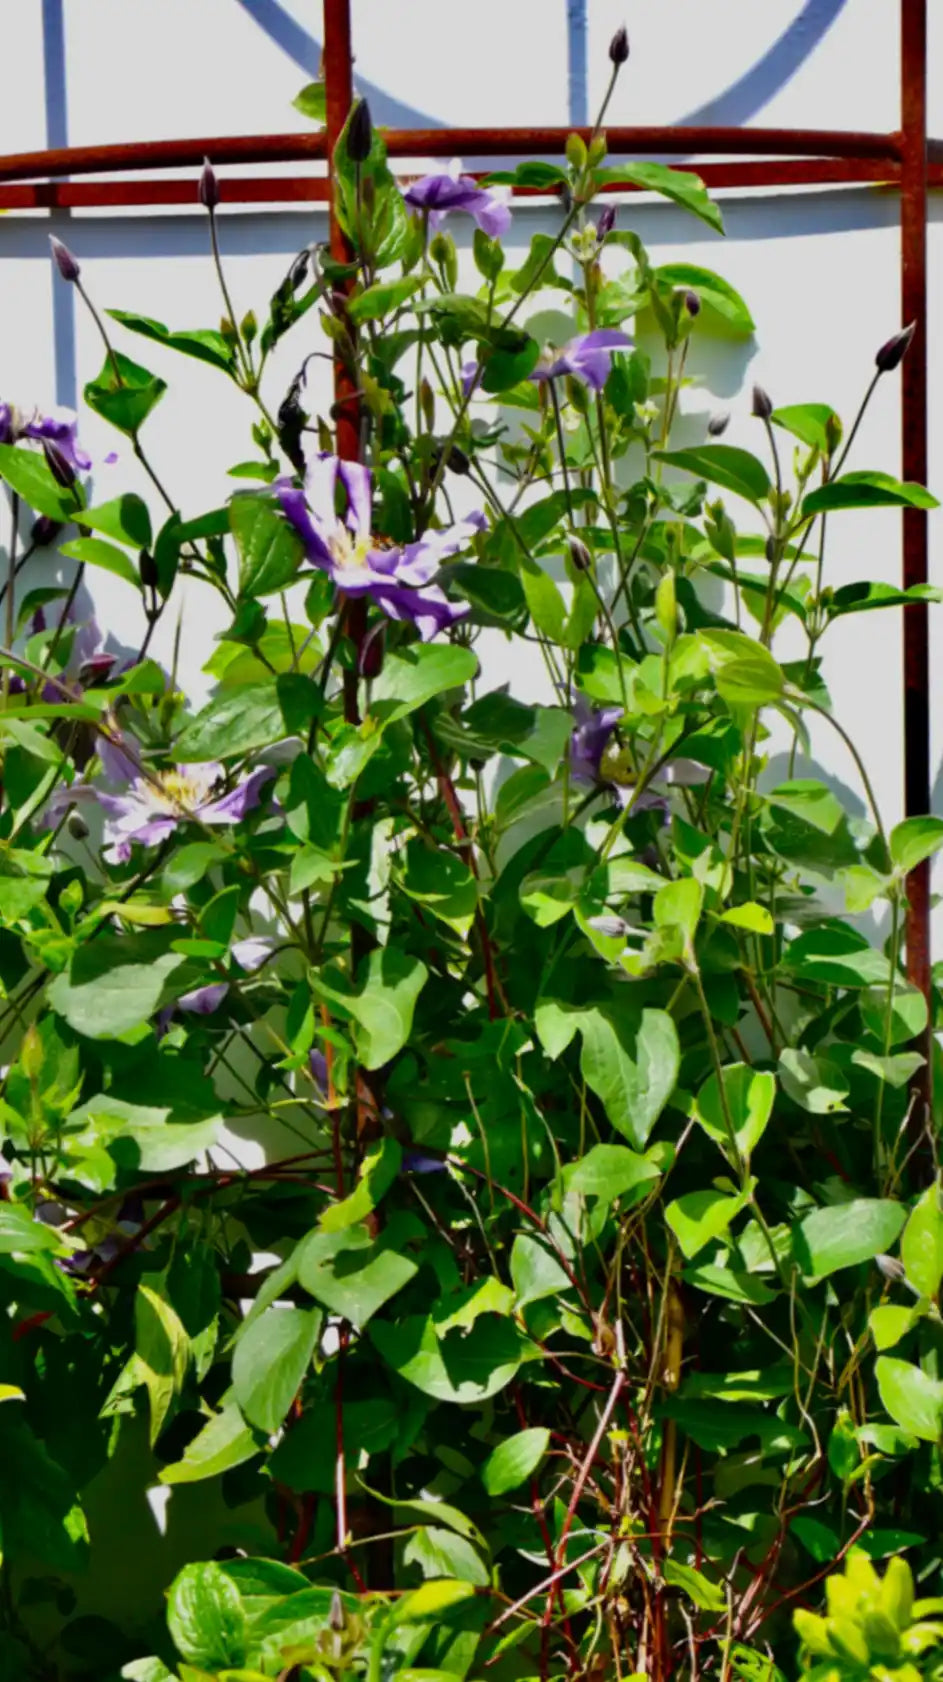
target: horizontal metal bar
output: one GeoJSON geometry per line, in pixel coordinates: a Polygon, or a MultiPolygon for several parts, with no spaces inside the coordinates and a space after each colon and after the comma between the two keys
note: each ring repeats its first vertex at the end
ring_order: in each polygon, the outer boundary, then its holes
{"type": "MultiPolygon", "coordinates": [[[[195,206],[198,198],[192,177],[166,179],[116,180],[81,182],[0,183],[0,210],[24,210],[42,208],[100,208],[166,206],[195,206]]],[[[896,185],[900,178],[900,166],[867,159],[797,159],[704,163],[697,170],[710,188],[765,188],[781,186],[850,185],[865,183],[896,185]]],[[[220,183],[223,204],[257,204],[326,203],[329,197],[327,177],[223,177],[220,183]]],[[[928,176],[930,187],[943,187],[943,161],[929,166],[928,176]]],[[[547,196],[539,188],[519,188],[514,196],[521,198],[547,196]]],[[[605,188],[605,193],[643,191],[632,187],[605,188]]]]}
{"type": "MultiPolygon", "coordinates": [[[[163,168],[199,167],[207,156],[216,165],[295,161],[326,158],[326,138],[322,133],[199,138],[71,148],[0,156],[0,180],[10,181],[163,168]]],[[[690,127],[611,127],[605,130],[610,154],[701,154],[744,156],[809,156],[900,161],[902,143],[899,133],[862,133],[849,131],[690,127]]],[[[390,156],[451,156],[456,153],[484,156],[525,156],[534,152],[562,153],[570,130],[564,127],[539,128],[387,130],[384,135],[390,156]]]]}

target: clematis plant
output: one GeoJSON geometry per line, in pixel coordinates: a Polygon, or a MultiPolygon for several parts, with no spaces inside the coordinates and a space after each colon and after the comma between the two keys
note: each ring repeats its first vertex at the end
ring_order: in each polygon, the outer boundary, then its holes
{"type": "MultiPolygon", "coordinates": [[[[862,370],[858,408],[792,401],[790,366],[769,367],[789,402],[745,390],[713,421],[699,389],[717,316],[748,352],[754,321],[738,292],[711,268],[659,261],[632,232],[630,185],[666,195],[720,242],[723,216],[695,173],[608,159],[602,124],[569,140],[563,162],[399,182],[361,101],[330,160],[342,251],[322,222],[256,308],[237,319],[218,234],[226,196],[209,162],[196,182],[223,321],[190,328],[113,307],[111,267],[54,244],[55,276],[96,319],[108,350],[85,384],[86,405],[130,443],[138,484],[96,501],[75,417],[0,409],[0,479],[9,490],[0,711],[0,1682],[282,1682],[760,1678],[934,1676],[939,1669],[942,1208],[932,1076],[941,1004],[907,947],[913,879],[943,843],[939,819],[881,810],[866,755],[829,699],[831,625],[855,613],[922,611],[939,593],[847,579],[830,550],[849,509],[887,544],[935,498],[862,460],[864,408],[885,400],[914,332],[896,331],[862,370]],[[177,484],[148,423],[180,354],[199,360],[205,396],[183,414],[193,462],[209,429],[245,432],[232,478],[177,484]],[[176,644],[184,587],[188,627],[214,626],[199,684],[176,644]],[[140,632],[118,647],[108,610],[118,589],[140,632]],[[848,787],[816,766],[827,736],[840,745],[848,787]],[[133,1586],[114,1578],[114,1539],[142,1566],[133,1586]],[[512,200],[518,188],[544,193],[537,232],[512,200]]],[[[609,90],[631,60],[622,30],[609,47],[609,90]]]]}

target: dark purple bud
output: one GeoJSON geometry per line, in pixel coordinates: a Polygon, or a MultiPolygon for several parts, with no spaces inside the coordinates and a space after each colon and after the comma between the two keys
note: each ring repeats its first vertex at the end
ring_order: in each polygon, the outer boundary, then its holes
{"type": "Polygon", "coordinates": [[[46,617],[42,606],[38,606],[32,617],[31,624],[31,634],[35,635],[44,632],[47,627],[46,617]]]}
{"type": "Polygon", "coordinates": [[[882,373],[891,372],[899,366],[907,352],[915,335],[917,323],[913,321],[890,339],[879,349],[875,359],[878,370],[882,373]]]}
{"type": "Polygon", "coordinates": [[[699,314],[701,307],[701,301],[698,295],[693,290],[688,290],[685,295],[685,306],[689,315],[693,318],[699,314]]]}
{"type": "Polygon", "coordinates": [[[89,826],[77,811],[73,811],[69,816],[67,822],[67,829],[72,838],[79,841],[85,840],[89,834],[89,826]]]}
{"type": "Polygon", "coordinates": [[[362,164],[369,158],[373,141],[373,128],[368,104],[365,99],[361,99],[354,108],[349,123],[347,133],[347,153],[352,162],[362,164]]]}
{"type": "Polygon", "coordinates": [[[610,204],[604,207],[598,220],[597,227],[597,238],[599,243],[603,242],[612,230],[616,219],[616,207],[610,204]]]}
{"type": "Polygon", "coordinates": [[[754,385],[753,390],[752,413],[754,417],[759,418],[765,421],[769,419],[773,411],[773,403],[767,392],[760,385],[754,385]]]}
{"type": "Polygon", "coordinates": [[[722,412],[714,415],[709,419],[707,429],[709,436],[714,437],[720,437],[727,429],[730,419],[730,415],[726,412],[722,412]]]}
{"type": "Polygon", "coordinates": [[[470,459],[464,450],[456,444],[452,444],[447,457],[447,466],[454,473],[460,476],[469,474],[471,467],[470,459]]]}
{"type": "Polygon", "coordinates": [[[629,41],[626,27],[622,26],[614,33],[609,46],[609,57],[614,66],[620,66],[628,60],[630,52],[629,41]]]}
{"type": "Polygon", "coordinates": [[[368,634],[361,647],[358,664],[360,676],[371,681],[379,676],[383,662],[385,635],[385,627],[381,621],[368,634]]]}
{"type": "Polygon", "coordinates": [[[39,515],[34,523],[31,532],[30,540],[32,547],[43,548],[52,546],[56,541],[63,528],[60,522],[56,521],[45,515],[39,515]]]}
{"type": "Polygon", "coordinates": [[[584,541],[575,535],[571,535],[568,539],[568,546],[570,558],[574,566],[580,571],[589,571],[592,566],[592,557],[590,551],[584,541]]]}
{"type": "Polygon", "coordinates": [[[287,278],[289,288],[292,293],[297,292],[306,277],[312,254],[310,247],[305,247],[298,255],[293,262],[287,278]]]}
{"type": "Polygon", "coordinates": [[[73,467],[61,449],[52,439],[42,438],[42,445],[43,452],[53,477],[60,486],[66,489],[72,489],[76,482],[76,475],[73,467]]]}
{"type": "Polygon", "coordinates": [[[147,549],[141,549],[139,556],[139,576],[143,586],[153,589],[157,587],[159,579],[158,570],[154,558],[147,549]]]}
{"type": "Polygon", "coordinates": [[[771,535],[766,539],[765,546],[765,555],[766,559],[770,564],[774,563],[777,557],[777,546],[776,541],[771,535]]]}
{"type": "Polygon", "coordinates": [[[70,282],[78,282],[80,275],[80,267],[77,259],[67,246],[55,236],[49,236],[52,255],[62,278],[70,282]]]}
{"type": "Polygon", "coordinates": [[[447,1172],[447,1164],[442,1160],[431,1156],[417,1149],[408,1149],[403,1151],[402,1160],[402,1172],[426,1174],[447,1172]]]}
{"type": "Polygon", "coordinates": [[[200,179],[198,193],[200,203],[210,211],[214,210],[220,201],[220,196],[217,178],[209,160],[205,159],[200,179]]]}

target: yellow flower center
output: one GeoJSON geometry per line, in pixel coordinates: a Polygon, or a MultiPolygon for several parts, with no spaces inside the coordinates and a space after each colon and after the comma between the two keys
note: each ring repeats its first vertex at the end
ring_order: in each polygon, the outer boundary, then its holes
{"type": "Polygon", "coordinates": [[[628,751],[616,742],[612,742],[605,748],[600,761],[600,774],[603,780],[619,786],[627,787],[633,785],[636,779],[631,757],[628,751]]]}
{"type": "Polygon", "coordinates": [[[205,783],[205,779],[183,773],[177,770],[171,770],[158,773],[159,791],[155,788],[154,793],[156,801],[164,803],[168,811],[175,813],[192,813],[205,803],[210,790],[205,783]]]}
{"type": "Polygon", "coordinates": [[[338,526],[336,533],[329,541],[328,546],[336,566],[342,570],[359,570],[367,565],[367,558],[370,545],[369,538],[364,537],[356,538],[345,526],[338,526]]]}

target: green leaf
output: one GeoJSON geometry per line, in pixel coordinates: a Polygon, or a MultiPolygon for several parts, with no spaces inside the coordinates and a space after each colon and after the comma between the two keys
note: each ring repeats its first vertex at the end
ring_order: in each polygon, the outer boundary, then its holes
{"type": "Polygon", "coordinates": [[[525,558],[520,566],[520,580],[530,614],[536,629],[556,643],[563,640],[566,621],[566,605],[560,590],[547,572],[534,562],[525,558]]]}
{"type": "Polygon", "coordinates": [[[163,1102],[139,1106],[109,1092],[88,1099],[68,1116],[70,1129],[106,1147],[115,1161],[151,1173],[165,1173],[184,1166],[216,1143],[223,1124],[223,1118],[210,1087],[208,1100],[201,1103],[199,1086],[195,1088],[191,1103],[192,1080],[187,1080],[187,1090],[179,1092],[170,1091],[163,1102]]]}
{"type": "Polygon", "coordinates": [[[412,1316],[395,1325],[375,1320],[367,1333],[385,1362],[402,1378],[435,1399],[465,1405],[478,1404],[496,1394],[514,1378],[529,1346],[512,1322],[490,1314],[481,1317],[468,1331],[455,1330],[439,1341],[432,1317],[412,1316]]]}
{"type": "Polygon", "coordinates": [[[828,613],[831,618],[859,612],[904,605],[914,601],[937,602],[943,601],[943,590],[927,584],[912,585],[906,591],[883,582],[862,580],[836,589],[828,605],[828,613]]]}
{"type": "Polygon", "coordinates": [[[76,951],[69,969],[55,977],[48,991],[49,1002],[77,1033],[93,1040],[115,1039],[153,1017],[172,994],[173,977],[186,961],[180,954],[166,950],[166,936],[155,931],[154,935],[133,937],[104,934],[76,951]]]}
{"type": "Polygon", "coordinates": [[[523,1430],[505,1439],[489,1456],[480,1470],[481,1480],[488,1495],[495,1498],[517,1488],[534,1474],[547,1451],[551,1434],[547,1428],[536,1427],[523,1430]]]}
{"type": "Polygon", "coordinates": [[[923,1312],[917,1305],[909,1306],[900,1306],[885,1304],[873,1309],[869,1317],[869,1325],[877,1350],[882,1351],[895,1347],[923,1316],[923,1312]]]}
{"type": "Polygon", "coordinates": [[[764,936],[772,935],[776,926],[769,910],[756,902],[748,901],[730,908],[721,915],[720,922],[764,936]]]}
{"type": "Polygon", "coordinates": [[[715,1190],[706,1190],[686,1194],[670,1203],[665,1210],[665,1219],[686,1259],[691,1260],[710,1242],[720,1237],[728,1228],[732,1220],[745,1206],[748,1200],[745,1194],[734,1196],[715,1190]]]}
{"type": "Polygon", "coordinates": [[[566,1165],[563,1170],[563,1183],[567,1193],[600,1198],[607,1205],[631,1192],[630,1205],[647,1194],[653,1182],[659,1180],[662,1171],[655,1162],[621,1145],[597,1144],[577,1161],[566,1165]]]}
{"type": "Polygon", "coordinates": [[[923,487],[917,484],[902,482],[890,475],[873,471],[866,471],[846,474],[811,492],[803,499],[802,518],[813,514],[851,509],[867,509],[879,507],[914,507],[924,509],[933,509],[939,506],[937,499],[923,487]]]}
{"type": "Polygon", "coordinates": [[[637,1027],[609,1015],[599,1008],[582,1013],[579,1023],[582,1039],[581,1073],[592,1091],[601,1099],[611,1124],[641,1151],[676,1084],[681,1054],[673,1019],[665,1011],[644,1009],[637,1027]]]}
{"type": "Polygon", "coordinates": [[[175,332],[153,319],[130,312],[112,309],[104,312],[131,331],[190,357],[207,363],[232,376],[236,365],[235,350],[219,331],[210,329],[187,330],[175,332]]]}
{"type": "Polygon", "coordinates": [[[517,1234],[511,1249],[510,1268],[518,1308],[572,1288],[572,1281],[547,1243],[527,1233],[517,1234]]]}
{"type": "Polygon", "coordinates": [[[699,642],[707,649],[718,692],[729,704],[750,707],[762,706],[778,698],[785,688],[785,677],[782,669],[767,649],[753,639],[735,631],[711,630],[699,632],[699,642]]]}
{"type": "MultiPolygon", "coordinates": [[[[440,1578],[425,1583],[397,1603],[393,1615],[393,1623],[438,1622],[444,1612],[474,1597],[474,1586],[469,1582],[440,1578]]],[[[397,1668],[397,1682],[431,1682],[435,1679],[444,1682],[452,1673],[445,1671],[410,1670],[397,1668]]]]}
{"type": "Polygon", "coordinates": [[[761,461],[749,452],[734,446],[711,444],[677,451],[653,451],[655,459],[704,479],[757,505],[766,499],[771,488],[767,472],[761,461]]]}
{"type": "Polygon", "coordinates": [[[774,424],[787,431],[811,448],[816,448],[824,455],[830,455],[834,447],[835,434],[834,430],[838,417],[829,405],[812,403],[785,407],[774,410],[770,418],[774,424]]]}
{"type": "Polygon", "coordinates": [[[662,885],[653,896],[653,918],[656,929],[673,928],[680,931],[688,944],[692,943],[699,922],[703,903],[703,886],[694,877],[682,877],[662,885]]]}
{"type": "Polygon", "coordinates": [[[664,1569],[664,1578],[666,1583],[681,1589],[698,1608],[711,1612],[718,1612],[724,1610],[725,1602],[723,1591],[719,1585],[713,1583],[701,1572],[690,1566],[673,1559],[666,1559],[664,1569]]]}
{"type": "Polygon", "coordinates": [[[25,1208],[8,1202],[0,1202],[0,1254],[22,1254],[49,1251],[61,1251],[63,1247],[57,1232],[43,1223],[33,1219],[25,1208]]]}
{"type": "Polygon", "coordinates": [[[343,1317],[360,1331],[374,1314],[418,1273],[417,1264],[397,1246],[395,1226],[391,1223],[378,1238],[360,1224],[335,1231],[315,1231],[305,1240],[297,1253],[298,1283],[332,1314],[343,1317]]]}
{"type": "Polygon", "coordinates": [[[238,1590],[219,1565],[213,1562],[186,1565],[175,1579],[169,1590],[167,1620],[170,1633],[181,1656],[192,1664],[215,1672],[222,1668],[242,1665],[246,1657],[246,1620],[238,1590]]]}
{"type": "Polygon", "coordinates": [[[836,797],[826,785],[813,779],[797,779],[777,786],[765,796],[770,804],[788,811],[824,834],[833,836],[840,827],[845,817],[844,809],[836,797]]]}
{"type": "Polygon", "coordinates": [[[292,107],[319,127],[323,127],[326,122],[326,87],[324,81],[318,80],[306,84],[292,102],[292,107]]]}
{"type": "Polygon", "coordinates": [[[245,1418],[260,1430],[272,1434],[279,1429],[301,1387],[315,1348],[322,1321],[321,1312],[273,1305],[247,1326],[236,1344],[232,1365],[232,1378],[235,1397],[245,1418]]]}
{"type": "Polygon", "coordinates": [[[509,390],[528,378],[538,362],[540,355],[540,346],[535,340],[522,333],[514,336],[514,342],[506,347],[500,343],[497,348],[487,350],[482,357],[483,372],[480,383],[480,389],[489,394],[496,394],[509,390]]]}
{"type": "Polygon", "coordinates": [[[696,265],[682,262],[663,265],[654,270],[655,280],[664,282],[672,287],[693,291],[707,308],[715,313],[737,333],[750,334],[755,330],[755,324],[741,295],[725,280],[714,272],[696,265]]]}
{"type": "Polygon", "coordinates": [[[213,700],[185,725],[174,746],[174,755],[180,762],[198,762],[242,756],[285,739],[286,730],[275,682],[269,681],[226,692],[213,700]]]}
{"type": "Polygon", "coordinates": [[[181,1392],[189,1364],[190,1344],[184,1327],[170,1304],[146,1285],[138,1284],[134,1300],[135,1322],[135,1352],[132,1358],[136,1377],[147,1388],[150,1410],[150,1443],[152,1447],[160,1434],[174,1399],[181,1392]]]}
{"type": "Polygon", "coordinates": [[[23,500],[33,511],[61,523],[73,521],[85,503],[80,484],[68,489],[60,485],[53,475],[43,454],[39,451],[0,443],[0,476],[23,500]]]}
{"type": "Polygon", "coordinates": [[[386,280],[370,285],[363,291],[351,297],[347,305],[347,313],[356,324],[368,321],[380,320],[397,310],[424,284],[421,276],[407,275],[394,279],[386,280]]]}
{"type": "Polygon", "coordinates": [[[435,848],[415,838],[406,848],[406,866],[400,883],[406,894],[464,937],[469,931],[478,907],[478,892],[474,876],[464,861],[451,852],[435,848]]]}
{"type": "Polygon", "coordinates": [[[711,201],[702,178],[693,172],[647,160],[622,163],[615,166],[596,170],[594,177],[597,184],[609,183],[614,185],[628,183],[640,189],[657,193],[673,201],[699,218],[720,233],[725,232],[720,208],[711,201]]]}
{"type": "Polygon", "coordinates": [[[444,643],[416,644],[387,658],[380,676],[373,687],[372,714],[378,718],[384,727],[408,715],[438,695],[452,689],[460,688],[472,680],[478,668],[478,658],[470,648],[444,643]]]}
{"type": "Polygon", "coordinates": [[[84,399],[89,408],[127,436],[134,438],[167,389],[166,382],[119,352],[114,351],[107,354],[99,376],[84,387],[84,399]]]}
{"type": "Polygon", "coordinates": [[[188,1443],[181,1460],[162,1469],[159,1475],[159,1482],[172,1485],[196,1482],[218,1475],[253,1458],[258,1452],[258,1441],[235,1404],[226,1402],[219,1413],[213,1415],[197,1436],[188,1443]]]}
{"type": "Polygon", "coordinates": [[[943,1277],[943,1214],[938,1183],[934,1183],[923,1193],[908,1218],[901,1242],[900,1253],[908,1281],[922,1296],[935,1299],[943,1277]]]}
{"type": "Polygon", "coordinates": [[[284,589],[293,581],[303,562],[304,547],[299,535],[279,511],[272,499],[255,495],[237,495],[230,504],[230,524],[239,557],[239,593],[242,598],[255,598],[284,589]]]}
{"type": "Polygon", "coordinates": [[[90,564],[119,576],[140,590],[140,580],[137,568],[124,551],[105,541],[94,538],[77,538],[60,546],[60,553],[83,564],[90,564]]]}
{"type": "Polygon", "coordinates": [[[733,1127],[738,1152],[747,1162],[763,1134],[771,1116],[776,1090],[776,1079],[771,1072],[753,1070],[748,1064],[736,1063],[722,1069],[722,1085],[716,1073],[712,1074],[699,1090],[694,1113],[702,1128],[723,1148],[729,1144],[728,1116],[733,1127]]]}
{"type": "Polygon", "coordinates": [[[150,548],[152,541],[152,528],[147,506],[136,493],[127,493],[106,503],[84,511],[81,518],[82,524],[129,547],[137,549],[150,548]]]}
{"type": "Polygon", "coordinates": [[[889,1250],[900,1233],[906,1217],[904,1205],[885,1199],[856,1199],[849,1202],[816,1209],[802,1219],[793,1232],[793,1254],[806,1277],[820,1278],[846,1267],[857,1265],[889,1250]]]}
{"type": "Polygon", "coordinates": [[[943,847],[943,819],[930,816],[908,818],[894,826],[889,837],[889,849],[896,871],[901,875],[906,875],[924,860],[932,856],[943,847]]]}
{"type": "Polygon", "coordinates": [[[931,1378],[915,1365],[892,1357],[880,1356],[875,1365],[875,1374],[882,1403],[892,1419],[907,1432],[921,1440],[938,1443],[943,1429],[943,1383],[931,1378]]]}
{"type": "Polygon", "coordinates": [[[784,1091],[797,1105],[813,1114],[829,1114],[847,1110],[845,1100],[849,1094],[849,1083],[842,1071],[825,1057],[816,1057],[802,1048],[785,1048],[780,1055],[780,1076],[784,1091]]]}
{"type": "Polygon", "coordinates": [[[345,997],[345,1003],[356,1024],[355,1035],[357,1054],[364,1067],[369,1070],[378,1069],[398,1054],[409,1038],[416,1002],[428,978],[426,966],[419,960],[396,948],[388,947],[373,950],[358,970],[359,992],[345,997]]]}
{"type": "Polygon", "coordinates": [[[321,1216],[321,1231],[333,1233],[352,1226],[363,1220],[378,1206],[400,1171],[402,1159],[401,1147],[393,1137],[386,1136],[364,1157],[356,1186],[347,1197],[329,1206],[321,1216]]]}

